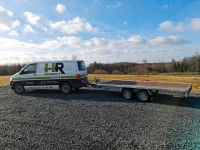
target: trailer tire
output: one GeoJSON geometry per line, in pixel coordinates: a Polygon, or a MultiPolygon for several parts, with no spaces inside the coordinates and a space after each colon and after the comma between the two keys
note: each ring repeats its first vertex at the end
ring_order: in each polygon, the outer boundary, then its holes
{"type": "Polygon", "coordinates": [[[24,93],[25,91],[24,86],[18,83],[15,83],[13,87],[13,89],[15,93],[20,95],[24,93]]]}
{"type": "Polygon", "coordinates": [[[61,91],[66,94],[67,94],[71,93],[72,89],[71,85],[68,83],[62,83],[60,89],[61,87],[61,91]]]}
{"type": "Polygon", "coordinates": [[[127,100],[131,99],[133,95],[133,93],[131,89],[124,89],[120,92],[122,93],[122,97],[127,100]]]}
{"type": "Polygon", "coordinates": [[[137,95],[137,99],[140,101],[145,102],[149,101],[153,98],[152,97],[147,90],[141,89],[143,90],[138,90],[136,94],[137,95]]]}

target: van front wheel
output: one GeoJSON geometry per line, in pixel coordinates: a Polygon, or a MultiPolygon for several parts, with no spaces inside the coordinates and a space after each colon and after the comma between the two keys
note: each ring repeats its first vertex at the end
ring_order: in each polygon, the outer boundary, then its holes
{"type": "Polygon", "coordinates": [[[61,91],[66,94],[69,94],[70,93],[72,89],[70,85],[67,83],[63,83],[61,86],[61,91]]]}
{"type": "Polygon", "coordinates": [[[23,94],[25,91],[24,86],[23,86],[20,84],[15,84],[13,88],[14,92],[17,94],[23,94]]]}

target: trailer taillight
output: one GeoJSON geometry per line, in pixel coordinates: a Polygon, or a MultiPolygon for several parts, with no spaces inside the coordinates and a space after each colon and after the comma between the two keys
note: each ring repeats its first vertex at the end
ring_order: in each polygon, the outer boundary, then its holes
{"type": "Polygon", "coordinates": [[[81,75],[79,74],[76,75],[76,80],[81,80],[81,75]]]}

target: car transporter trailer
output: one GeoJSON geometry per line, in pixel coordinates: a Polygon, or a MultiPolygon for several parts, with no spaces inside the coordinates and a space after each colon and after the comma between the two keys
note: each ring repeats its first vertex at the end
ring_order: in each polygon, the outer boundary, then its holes
{"type": "Polygon", "coordinates": [[[163,94],[174,95],[183,98],[188,97],[192,88],[192,84],[190,83],[186,83],[166,82],[146,81],[122,80],[118,80],[102,81],[99,79],[95,79],[95,82],[93,82],[89,83],[89,87],[93,89],[99,89],[103,90],[121,92],[124,99],[130,99],[135,95],[139,101],[148,101],[152,100],[155,95],[158,94],[163,94]]]}

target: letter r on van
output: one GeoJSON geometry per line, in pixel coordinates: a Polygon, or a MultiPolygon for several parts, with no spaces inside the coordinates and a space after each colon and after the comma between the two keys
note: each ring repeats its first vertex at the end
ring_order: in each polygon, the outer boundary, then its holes
{"type": "Polygon", "coordinates": [[[45,66],[44,71],[47,72],[50,70],[53,72],[56,72],[56,64],[54,63],[53,62],[51,67],[48,66],[48,63],[46,63],[45,66]]]}

